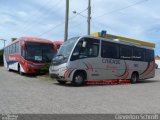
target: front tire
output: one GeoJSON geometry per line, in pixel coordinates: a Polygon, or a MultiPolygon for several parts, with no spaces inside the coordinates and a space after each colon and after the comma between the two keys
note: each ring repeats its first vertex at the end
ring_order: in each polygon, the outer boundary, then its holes
{"type": "Polygon", "coordinates": [[[57,80],[58,82],[59,83],[63,85],[66,84],[66,81],[57,80]]]}
{"type": "Polygon", "coordinates": [[[21,75],[23,75],[23,72],[21,70],[20,65],[18,65],[18,73],[21,75]]]}
{"type": "Polygon", "coordinates": [[[130,80],[132,84],[133,84],[137,83],[139,79],[139,75],[137,73],[133,73],[130,80]]]}
{"type": "Polygon", "coordinates": [[[80,86],[85,85],[85,75],[83,73],[78,72],[77,74],[76,72],[73,78],[72,83],[74,86],[80,86]]]}

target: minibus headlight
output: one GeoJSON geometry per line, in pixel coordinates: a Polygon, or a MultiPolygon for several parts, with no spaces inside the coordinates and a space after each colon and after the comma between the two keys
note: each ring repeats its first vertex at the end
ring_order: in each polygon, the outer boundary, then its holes
{"type": "Polygon", "coordinates": [[[64,71],[66,70],[66,67],[64,67],[59,70],[64,71]]]}

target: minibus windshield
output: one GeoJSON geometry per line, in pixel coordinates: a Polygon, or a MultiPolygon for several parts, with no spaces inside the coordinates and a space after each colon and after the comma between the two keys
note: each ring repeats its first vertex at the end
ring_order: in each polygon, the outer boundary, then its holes
{"type": "Polygon", "coordinates": [[[55,64],[63,62],[63,63],[66,62],[67,62],[69,55],[70,55],[73,48],[76,42],[79,38],[80,37],[75,37],[73,38],[72,38],[68,40],[61,46],[57,55],[53,60],[55,64]]]}

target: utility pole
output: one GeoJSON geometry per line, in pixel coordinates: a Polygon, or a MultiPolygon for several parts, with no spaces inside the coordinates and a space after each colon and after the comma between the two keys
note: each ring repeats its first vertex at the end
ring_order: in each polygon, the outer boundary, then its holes
{"type": "Polygon", "coordinates": [[[68,37],[68,28],[69,14],[69,0],[66,0],[66,7],[65,20],[65,30],[64,37],[64,41],[67,41],[68,37]]]}
{"type": "Polygon", "coordinates": [[[88,0],[88,16],[87,20],[88,26],[88,35],[90,35],[91,22],[91,0],[88,0]]]}

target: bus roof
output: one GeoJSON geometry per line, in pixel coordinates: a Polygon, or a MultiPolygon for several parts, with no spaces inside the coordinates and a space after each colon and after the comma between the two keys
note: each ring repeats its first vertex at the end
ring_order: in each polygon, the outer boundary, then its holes
{"type": "MultiPolygon", "coordinates": [[[[134,39],[129,38],[120,36],[118,36],[110,34],[106,34],[103,38],[105,38],[113,40],[117,40],[125,42],[137,44],[148,47],[155,48],[156,45],[153,43],[148,42],[134,39]]],[[[97,32],[92,34],[89,36],[98,37],[102,37],[100,32],[97,32]]]]}
{"type": "Polygon", "coordinates": [[[137,44],[123,41],[119,41],[106,38],[99,37],[89,36],[87,35],[80,38],[86,38],[84,37],[96,39],[99,40],[101,40],[113,43],[115,43],[123,45],[133,46],[137,47],[142,48],[153,50],[153,48],[151,47],[144,46],[137,44]]]}
{"type": "Polygon", "coordinates": [[[22,38],[18,38],[21,40],[33,42],[37,42],[46,43],[52,43],[52,41],[45,39],[32,37],[20,37],[22,38]]]}
{"type": "Polygon", "coordinates": [[[54,44],[60,44],[60,45],[64,43],[64,41],[53,41],[54,44]]]}
{"type": "Polygon", "coordinates": [[[14,41],[9,44],[8,46],[21,40],[26,41],[32,42],[45,43],[52,44],[52,41],[45,39],[33,37],[21,37],[19,38],[18,38],[14,41]]]}

